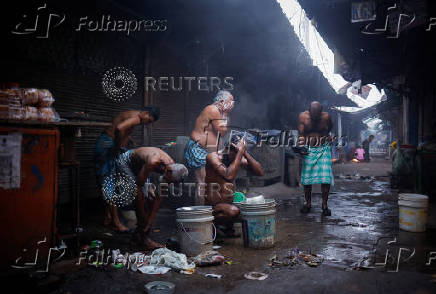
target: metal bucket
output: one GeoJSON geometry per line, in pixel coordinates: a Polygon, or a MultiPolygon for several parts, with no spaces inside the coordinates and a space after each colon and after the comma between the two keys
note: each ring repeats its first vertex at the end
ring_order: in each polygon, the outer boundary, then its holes
{"type": "Polygon", "coordinates": [[[275,226],[276,212],[275,208],[276,204],[274,199],[265,199],[265,203],[259,204],[248,204],[243,202],[238,205],[240,209],[243,222],[243,232],[244,246],[252,248],[261,249],[270,248],[274,246],[276,239],[276,230],[275,226]]]}
{"type": "Polygon", "coordinates": [[[175,289],[175,285],[172,283],[164,281],[154,281],[145,285],[145,290],[146,290],[148,294],[170,294],[174,293],[175,289]]]}
{"type": "Polygon", "coordinates": [[[181,251],[188,256],[195,256],[203,252],[212,250],[213,242],[216,237],[216,230],[213,222],[214,218],[212,214],[212,206],[193,206],[191,207],[183,207],[176,209],[176,219],[178,230],[178,238],[180,245],[181,251]]]}

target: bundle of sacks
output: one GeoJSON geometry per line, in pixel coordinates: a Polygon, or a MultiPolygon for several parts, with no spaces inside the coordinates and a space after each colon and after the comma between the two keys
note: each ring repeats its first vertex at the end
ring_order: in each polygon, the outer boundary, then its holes
{"type": "Polygon", "coordinates": [[[45,89],[23,88],[14,88],[10,89],[0,90],[0,118],[3,119],[28,120],[53,121],[57,120],[58,116],[54,110],[52,105],[55,100],[50,91],[45,89]]]}

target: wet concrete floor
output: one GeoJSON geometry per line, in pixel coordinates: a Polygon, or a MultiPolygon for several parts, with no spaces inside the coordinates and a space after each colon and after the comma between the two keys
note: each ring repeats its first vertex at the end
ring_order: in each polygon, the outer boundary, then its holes
{"type": "MultiPolygon", "coordinates": [[[[312,211],[305,216],[298,211],[304,202],[301,189],[287,187],[280,183],[268,187],[254,188],[249,192],[261,193],[267,197],[276,199],[278,204],[277,223],[277,241],[274,248],[263,250],[248,249],[243,247],[242,239],[226,239],[219,251],[232,263],[214,267],[198,268],[193,275],[185,275],[173,272],[160,276],[146,275],[124,269],[99,269],[88,267],[63,275],[61,284],[51,293],[144,293],[144,285],[151,281],[158,280],[169,281],[176,285],[176,293],[264,293],[269,290],[273,293],[436,293],[436,284],[432,275],[436,274],[436,260],[429,266],[425,265],[431,251],[436,251],[436,210],[433,202],[429,212],[430,216],[427,233],[409,233],[398,230],[398,216],[397,193],[390,190],[387,175],[390,165],[386,160],[367,164],[350,164],[335,166],[335,185],[330,196],[329,205],[332,211],[332,217],[321,217],[321,195],[315,186],[312,202],[312,211]],[[270,258],[275,255],[281,260],[293,248],[323,256],[325,261],[317,267],[310,267],[305,264],[270,268],[270,258]],[[252,271],[266,272],[269,276],[265,281],[246,280],[244,274],[252,271]],[[223,275],[221,280],[203,277],[207,273],[214,273],[223,275]],[[402,251],[398,272],[396,272],[398,252],[400,248],[406,248],[402,251]],[[384,262],[387,248],[389,252],[386,266],[374,264],[384,262]],[[416,253],[408,259],[414,248],[416,253]]],[[[137,248],[131,247],[128,235],[118,235],[110,236],[109,230],[99,227],[88,230],[93,239],[102,239],[106,248],[119,248],[123,251],[135,252],[137,248]]],[[[170,209],[161,209],[154,226],[161,231],[151,236],[158,241],[164,241],[170,236],[175,235],[174,212],[170,209]]]]}

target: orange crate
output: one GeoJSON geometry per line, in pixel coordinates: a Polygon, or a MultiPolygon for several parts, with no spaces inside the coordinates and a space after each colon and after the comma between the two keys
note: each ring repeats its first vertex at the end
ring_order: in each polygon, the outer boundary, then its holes
{"type": "Polygon", "coordinates": [[[0,232],[0,251],[3,257],[0,262],[2,271],[11,269],[11,265],[26,262],[34,263],[36,250],[39,249],[37,264],[43,267],[46,263],[49,248],[53,246],[55,241],[56,225],[57,179],[57,159],[59,143],[59,131],[55,129],[38,129],[7,127],[0,127],[0,134],[3,135],[14,132],[18,132],[22,134],[21,154],[20,189],[6,189],[0,188],[0,222],[3,228],[0,232]],[[22,258],[16,263],[14,262],[20,257],[22,258]],[[45,239],[44,243],[37,243],[45,239]]]}

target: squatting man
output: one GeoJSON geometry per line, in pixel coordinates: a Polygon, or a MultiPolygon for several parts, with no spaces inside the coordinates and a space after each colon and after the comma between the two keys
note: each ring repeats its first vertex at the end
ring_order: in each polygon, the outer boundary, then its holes
{"type": "Polygon", "coordinates": [[[174,183],[160,183],[158,187],[150,183],[150,189],[153,191],[158,191],[161,197],[170,196],[175,197],[184,195],[182,191],[186,186],[188,190],[188,195],[192,195],[192,188],[196,187],[195,192],[200,191],[201,194],[204,190],[206,194],[195,195],[205,199],[205,204],[213,206],[213,214],[215,218],[215,223],[220,227],[219,232],[228,237],[234,236],[233,223],[239,219],[240,211],[233,203],[233,195],[235,191],[235,179],[240,168],[242,167],[255,176],[263,176],[263,170],[260,164],[247,152],[245,140],[237,136],[232,136],[229,143],[227,143],[223,149],[218,151],[212,152],[207,155],[205,169],[205,183],[199,183],[197,187],[194,183],[178,183],[179,192],[175,193],[174,183]],[[199,190],[198,186],[203,186],[199,190]]]}
{"type": "Polygon", "coordinates": [[[216,224],[222,227],[222,234],[229,237],[234,236],[233,224],[239,217],[240,211],[233,203],[233,196],[235,189],[235,179],[240,167],[243,167],[256,176],[263,176],[263,171],[261,165],[247,152],[245,140],[237,136],[232,136],[226,147],[222,150],[209,153],[206,159],[206,175],[205,179],[206,185],[206,191],[205,200],[206,204],[212,206],[216,224]]]}

